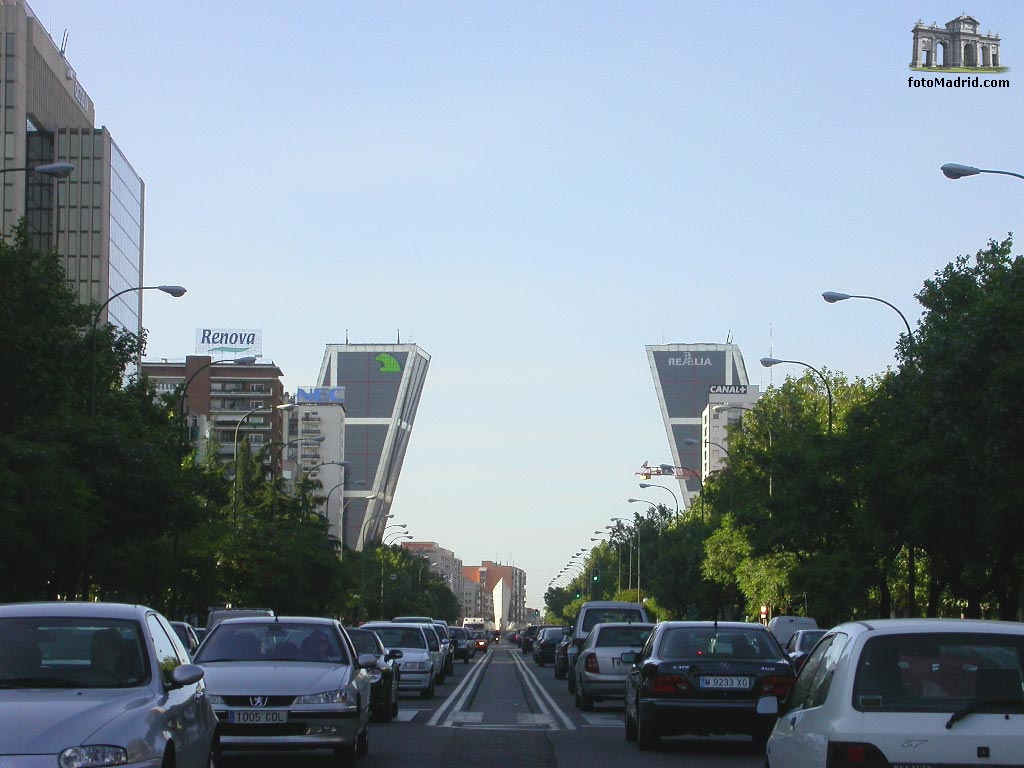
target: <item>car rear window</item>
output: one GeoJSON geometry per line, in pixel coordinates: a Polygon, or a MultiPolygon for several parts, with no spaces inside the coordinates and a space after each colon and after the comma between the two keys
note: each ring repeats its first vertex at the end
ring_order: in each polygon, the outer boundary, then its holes
{"type": "Polygon", "coordinates": [[[1024,707],[1024,636],[992,633],[915,633],[876,637],[866,643],[859,657],[854,686],[854,708],[863,711],[955,711],[979,701],[1019,702],[1024,707]]]}
{"type": "Polygon", "coordinates": [[[596,647],[620,647],[641,648],[646,642],[652,631],[651,627],[606,627],[601,629],[595,643],[596,647]]]}
{"type": "Polygon", "coordinates": [[[807,631],[800,633],[798,644],[798,650],[803,651],[810,651],[825,634],[826,630],[821,630],[819,631],[807,631]]]}
{"type": "Polygon", "coordinates": [[[767,630],[726,628],[717,629],[680,627],[667,630],[662,637],[659,651],[659,655],[666,658],[682,658],[749,659],[776,660],[782,658],[781,648],[767,630]]]}
{"type": "Polygon", "coordinates": [[[639,609],[623,608],[610,608],[606,609],[596,609],[588,610],[584,617],[582,628],[585,632],[589,632],[596,625],[600,623],[631,622],[646,622],[645,618],[639,609]]]}
{"type": "Polygon", "coordinates": [[[347,632],[358,654],[370,654],[379,655],[380,653],[375,636],[372,632],[366,630],[350,629],[346,629],[347,632]]]}
{"type": "Polygon", "coordinates": [[[407,628],[373,627],[372,631],[376,633],[386,648],[398,648],[421,649],[426,650],[427,646],[425,636],[419,629],[407,628]]]}

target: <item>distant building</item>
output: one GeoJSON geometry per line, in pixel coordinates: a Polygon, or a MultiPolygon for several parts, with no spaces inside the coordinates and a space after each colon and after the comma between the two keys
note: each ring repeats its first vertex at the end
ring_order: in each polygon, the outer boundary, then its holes
{"type": "MultiPolygon", "coordinates": [[[[461,601],[464,590],[463,564],[461,559],[457,558],[454,552],[441,547],[437,542],[428,542],[408,541],[402,543],[402,547],[412,554],[422,557],[427,561],[427,569],[440,577],[457,598],[461,601]]],[[[482,614],[462,613],[460,617],[468,616],[478,616],[482,614]]]]}
{"type": "Polygon", "coordinates": [[[345,387],[345,431],[344,438],[347,485],[343,497],[345,516],[342,536],[345,545],[361,551],[366,541],[380,541],[385,527],[410,437],[430,359],[422,349],[412,344],[329,344],[326,349],[317,382],[320,387],[345,387]]]}
{"type": "Polygon", "coordinates": [[[498,630],[504,630],[511,626],[522,626],[526,621],[526,572],[514,566],[503,565],[489,561],[483,561],[479,566],[464,566],[463,572],[468,582],[472,582],[480,585],[482,613],[477,614],[469,613],[465,615],[478,615],[494,621],[498,630]]]}
{"type": "MultiPolygon", "coordinates": [[[[234,463],[236,433],[239,448],[247,438],[253,453],[271,442],[281,446],[282,428],[281,414],[274,408],[287,402],[281,379],[282,371],[271,362],[255,362],[247,365],[227,364],[212,364],[212,357],[195,355],[181,360],[147,360],[142,363],[140,371],[151,380],[159,393],[173,392],[188,381],[188,388],[179,401],[179,411],[183,426],[183,448],[197,447],[202,456],[211,442],[216,445],[218,459],[228,467],[234,463]],[[243,420],[248,411],[259,410],[243,420]]],[[[270,450],[266,458],[268,469],[277,462],[280,453],[270,450]]]]}
{"type": "Polygon", "coordinates": [[[723,469],[728,463],[727,452],[730,446],[730,429],[741,422],[744,414],[755,405],[759,396],[759,387],[755,385],[735,385],[731,386],[711,386],[707,405],[702,413],[702,441],[701,474],[704,479],[714,472],[723,469]]]}
{"type": "MultiPolygon", "coordinates": [[[[3,168],[20,169],[61,162],[75,165],[70,177],[58,180],[30,171],[7,172],[0,176],[3,188],[0,230],[5,238],[20,219],[25,216],[34,245],[40,250],[55,250],[61,258],[69,285],[82,303],[101,305],[119,291],[142,286],[145,184],[104,127],[95,128],[95,108],[77,74],[25,0],[0,0],[0,52],[3,56],[0,120],[5,138],[3,168]]],[[[141,333],[143,291],[130,291],[113,300],[99,317],[136,334],[141,333]]]]}
{"type": "MultiPolygon", "coordinates": [[[[702,450],[706,440],[702,428],[703,415],[714,389],[747,387],[749,383],[742,355],[736,344],[667,344],[646,346],[659,404],[669,440],[671,463],[675,467],[686,504],[700,491],[705,461],[702,450]]],[[[654,467],[669,462],[653,461],[654,467]]]]}

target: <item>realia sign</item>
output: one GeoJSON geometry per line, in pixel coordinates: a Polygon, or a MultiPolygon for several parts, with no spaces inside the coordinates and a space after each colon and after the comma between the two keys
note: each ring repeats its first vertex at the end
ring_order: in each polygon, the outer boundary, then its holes
{"type": "Polygon", "coordinates": [[[234,357],[247,356],[262,357],[262,331],[258,329],[237,329],[201,328],[196,330],[196,354],[218,357],[230,356],[234,357]]]}
{"type": "Polygon", "coordinates": [[[344,404],[345,398],[345,387],[301,387],[297,389],[295,400],[297,404],[344,404]]]}

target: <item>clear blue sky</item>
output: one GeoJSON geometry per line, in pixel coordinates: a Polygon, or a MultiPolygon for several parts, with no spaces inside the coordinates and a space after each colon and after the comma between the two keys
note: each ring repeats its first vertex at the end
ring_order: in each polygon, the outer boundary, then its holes
{"type": "MultiPolygon", "coordinates": [[[[57,42],[69,29],[68,57],[119,145],[146,181],[146,282],[186,284],[182,300],[150,293],[144,306],[150,357],[181,357],[193,351],[196,327],[263,328],[264,354],[281,366],[288,390],[314,382],[327,342],[393,342],[397,333],[431,353],[432,364],[392,511],[418,539],[438,541],[469,564],[492,558],[527,570],[530,606],[540,606],[548,581],[609,517],[631,514],[638,466],[671,460],[643,345],[666,342],[723,342],[730,333],[744,354],[752,382],[767,386],[770,376],[756,361],[770,352],[865,378],[892,365],[900,318],[875,302],[823,303],[824,289],[878,295],[918,317],[915,294],[936,269],[1020,227],[1024,182],[994,175],[948,182],[937,169],[946,161],[1024,172],[1021,132],[1024,85],[1024,4],[1007,2],[747,3],[328,2],[31,0],[31,6],[57,42]],[[1002,37],[1010,89],[908,88],[913,26],[918,19],[943,24],[965,11],[1002,37]]],[[[667,493],[646,490],[652,500],[671,502],[667,493]]]]}

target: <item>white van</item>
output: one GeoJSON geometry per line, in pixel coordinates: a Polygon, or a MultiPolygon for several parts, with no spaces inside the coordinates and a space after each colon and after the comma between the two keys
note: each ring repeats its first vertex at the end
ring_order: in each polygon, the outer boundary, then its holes
{"type": "Polygon", "coordinates": [[[776,616],[770,620],[767,626],[769,630],[776,638],[781,646],[785,647],[795,632],[799,630],[819,629],[815,619],[809,617],[793,616],[776,616]]]}

